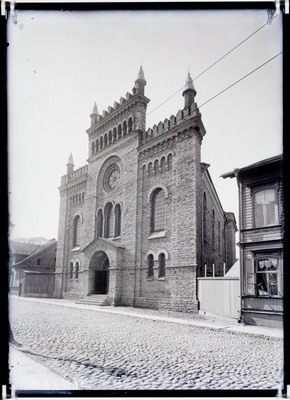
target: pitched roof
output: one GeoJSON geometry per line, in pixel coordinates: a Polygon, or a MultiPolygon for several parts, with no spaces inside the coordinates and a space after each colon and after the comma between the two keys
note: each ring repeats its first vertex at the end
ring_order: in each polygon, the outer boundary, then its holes
{"type": "Polygon", "coordinates": [[[35,252],[40,245],[39,244],[23,242],[13,241],[11,240],[9,243],[10,250],[12,254],[16,254],[25,255],[29,256],[31,253],[35,252]]]}
{"type": "MultiPolygon", "coordinates": [[[[13,264],[16,265],[23,264],[32,259],[39,256],[50,249],[52,247],[57,245],[57,242],[54,238],[47,243],[40,245],[36,245],[37,247],[34,251],[29,254],[28,255],[26,258],[21,261],[17,262],[19,263],[13,264]]],[[[20,254],[24,254],[22,253],[17,253],[20,254]]]]}

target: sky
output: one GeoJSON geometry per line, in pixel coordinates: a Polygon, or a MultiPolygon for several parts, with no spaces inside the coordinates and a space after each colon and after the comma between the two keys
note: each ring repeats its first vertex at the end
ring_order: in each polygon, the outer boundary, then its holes
{"type": "Polygon", "coordinates": [[[234,212],[238,223],[238,193],[235,179],[221,179],[222,174],[283,152],[282,133],[282,59],[282,54],[267,62],[282,51],[282,17],[277,11],[271,24],[267,24],[267,10],[232,10],[208,10],[164,11],[18,11],[7,19],[8,52],[8,88],[7,93],[8,115],[8,181],[10,222],[14,224],[10,238],[44,237],[48,239],[57,238],[58,232],[60,179],[66,172],[66,164],[71,151],[77,168],[86,164],[89,150],[87,130],[90,126],[90,116],[95,101],[100,113],[131,91],[141,64],[147,81],[144,93],[150,100],[147,110],[147,129],[173,115],[185,106],[182,91],[189,71],[197,93],[196,99],[206,131],[201,150],[202,161],[210,164],[209,170],[224,210],[234,212]],[[260,28],[260,30],[216,64],[215,62],[260,28]],[[258,69],[235,85],[230,86],[256,69],[258,69]]]}

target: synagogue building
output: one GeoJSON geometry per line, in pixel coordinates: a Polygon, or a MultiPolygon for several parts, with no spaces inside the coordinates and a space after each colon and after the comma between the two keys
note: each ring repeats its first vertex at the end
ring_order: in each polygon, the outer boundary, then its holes
{"type": "Polygon", "coordinates": [[[191,312],[198,312],[197,289],[197,277],[214,273],[218,276],[229,270],[236,260],[235,247],[236,220],[233,213],[224,211],[210,176],[208,164],[201,161],[201,147],[206,131],[195,99],[197,94],[189,73],[183,92],[183,107],[177,113],[150,128],[146,128],[146,111],[149,100],[145,95],[146,80],[141,66],[131,93],[127,93],[100,115],[96,103],[90,116],[90,126],[87,131],[88,139],[88,155],[87,164],[75,170],[72,154],[68,160],[66,174],[61,178],[60,193],[60,205],[54,298],[82,299],[102,296],[107,304],[191,312]]]}

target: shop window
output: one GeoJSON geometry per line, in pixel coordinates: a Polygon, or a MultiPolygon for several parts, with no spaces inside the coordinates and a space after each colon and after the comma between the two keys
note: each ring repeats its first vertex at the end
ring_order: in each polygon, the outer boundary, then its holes
{"type": "Polygon", "coordinates": [[[260,296],[258,297],[269,296],[267,297],[275,296],[282,296],[282,264],[281,260],[277,257],[259,257],[254,260],[253,264],[251,260],[246,260],[245,267],[245,286],[244,291],[245,295],[260,296]]]}

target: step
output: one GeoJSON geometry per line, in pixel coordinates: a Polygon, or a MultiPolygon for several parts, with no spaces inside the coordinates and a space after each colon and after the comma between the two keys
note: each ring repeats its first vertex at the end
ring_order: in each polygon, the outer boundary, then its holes
{"type": "Polygon", "coordinates": [[[76,301],[75,303],[78,304],[97,305],[98,306],[109,306],[110,304],[108,300],[108,296],[107,295],[103,295],[91,294],[93,295],[88,295],[88,296],[82,299],[76,301]]]}

